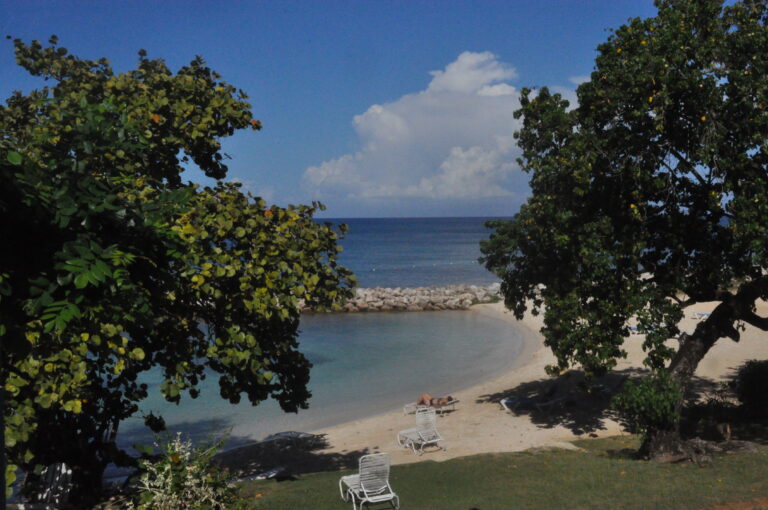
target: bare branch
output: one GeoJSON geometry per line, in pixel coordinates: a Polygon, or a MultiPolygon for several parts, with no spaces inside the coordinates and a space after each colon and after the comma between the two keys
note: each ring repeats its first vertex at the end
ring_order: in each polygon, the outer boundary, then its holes
{"type": "Polygon", "coordinates": [[[753,312],[742,314],[740,318],[749,324],[759,329],[764,331],[768,331],[768,318],[762,317],[753,312]]]}
{"type": "Polygon", "coordinates": [[[703,178],[695,168],[696,167],[674,148],[670,147],[669,149],[678,160],[685,164],[688,170],[695,175],[700,184],[708,186],[709,182],[703,178]]]}

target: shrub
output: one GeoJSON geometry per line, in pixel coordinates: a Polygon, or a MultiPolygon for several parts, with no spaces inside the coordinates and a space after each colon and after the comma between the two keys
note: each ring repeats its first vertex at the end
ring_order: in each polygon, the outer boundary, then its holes
{"type": "Polygon", "coordinates": [[[746,409],[755,414],[765,416],[768,412],[768,391],[765,390],[768,386],[768,360],[749,360],[739,368],[733,384],[736,395],[739,401],[744,405],[746,409]]]}
{"type": "Polygon", "coordinates": [[[666,372],[658,372],[643,378],[636,384],[631,381],[627,381],[622,392],[613,399],[612,406],[629,427],[630,431],[645,434],[651,430],[672,430],[680,417],[676,406],[680,398],[680,389],[678,384],[670,378],[666,372]]]}
{"type": "Polygon", "coordinates": [[[228,482],[226,473],[210,462],[220,447],[221,441],[206,449],[195,449],[190,440],[183,440],[180,433],[175,438],[162,444],[155,444],[161,450],[161,454],[151,459],[143,459],[139,462],[142,473],[138,482],[138,501],[130,507],[141,510],[180,510],[184,509],[201,510],[217,510],[243,508],[244,504],[238,500],[238,490],[234,485],[228,482]]]}

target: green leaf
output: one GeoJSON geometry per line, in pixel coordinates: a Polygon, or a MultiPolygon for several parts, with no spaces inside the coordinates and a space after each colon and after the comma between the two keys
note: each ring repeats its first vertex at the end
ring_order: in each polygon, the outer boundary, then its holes
{"type": "Polygon", "coordinates": [[[88,285],[89,281],[88,273],[80,273],[75,277],[74,281],[76,288],[80,289],[84,288],[88,285]]]}
{"type": "Polygon", "coordinates": [[[141,444],[134,444],[133,447],[139,454],[146,456],[153,456],[155,452],[154,452],[153,448],[147,445],[141,444]]]}
{"type": "Polygon", "coordinates": [[[22,162],[22,155],[17,152],[13,151],[9,151],[6,158],[8,162],[16,166],[19,166],[22,162]]]}

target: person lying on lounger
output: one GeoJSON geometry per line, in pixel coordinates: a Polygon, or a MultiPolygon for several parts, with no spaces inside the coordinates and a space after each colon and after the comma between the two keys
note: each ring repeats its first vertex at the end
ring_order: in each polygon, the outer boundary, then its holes
{"type": "Polygon", "coordinates": [[[431,407],[429,406],[439,407],[443,406],[454,400],[452,396],[440,397],[433,397],[426,393],[423,393],[419,398],[416,403],[419,406],[424,406],[431,407]]]}

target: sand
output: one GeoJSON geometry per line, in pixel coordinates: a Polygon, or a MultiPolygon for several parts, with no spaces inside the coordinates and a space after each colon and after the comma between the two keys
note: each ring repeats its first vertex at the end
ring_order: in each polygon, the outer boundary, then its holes
{"type": "MultiPolygon", "coordinates": [[[[300,448],[293,448],[294,455],[264,455],[264,448],[257,445],[227,451],[225,464],[234,469],[249,467],[246,471],[250,474],[276,463],[301,464],[287,467],[290,472],[305,472],[353,467],[358,457],[366,453],[389,452],[394,465],[422,461],[443,461],[452,458],[482,453],[519,451],[539,447],[575,448],[570,442],[582,438],[611,436],[624,433],[619,424],[607,415],[611,392],[615,392],[626,377],[643,366],[642,335],[632,335],[625,344],[629,358],[620,361],[615,373],[604,378],[601,392],[599,387],[590,392],[576,389],[581,374],[574,371],[555,379],[547,376],[543,367],[554,362],[554,356],[544,345],[540,332],[543,317],[529,314],[520,322],[500,303],[473,306],[468,313],[485,314],[501,318],[515,324],[524,334],[524,348],[507,372],[481,384],[453,393],[460,401],[455,410],[440,415],[437,421],[438,430],[444,439],[445,450],[429,448],[421,457],[399,446],[396,440],[397,431],[414,427],[414,415],[406,415],[399,409],[321,430],[307,431],[324,436],[324,448],[296,455],[300,448]],[[538,396],[544,401],[558,398],[557,403],[540,409],[526,408],[511,412],[504,411],[498,401],[510,395],[538,396]],[[254,456],[260,457],[260,461],[254,463],[254,456]]],[[[700,388],[712,388],[732,374],[747,359],[768,359],[768,344],[766,333],[747,325],[739,343],[726,339],[720,339],[699,365],[696,376],[700,388]]],[[[694,314],[710,312],[717,303],[702,303],[686,310],[686,316],[680,325],[682,331],[692,332],[699,320],[694,314]]],[[[403,405],[412,401],[427,388],[414,388],[413,395],[403,395],[403,405]]],[[[758,307],[758,314],[768,315],[768,304],[762,302],[758,307]]],[[[457,380],[462,376],[457,370],[457,380]]]]}

